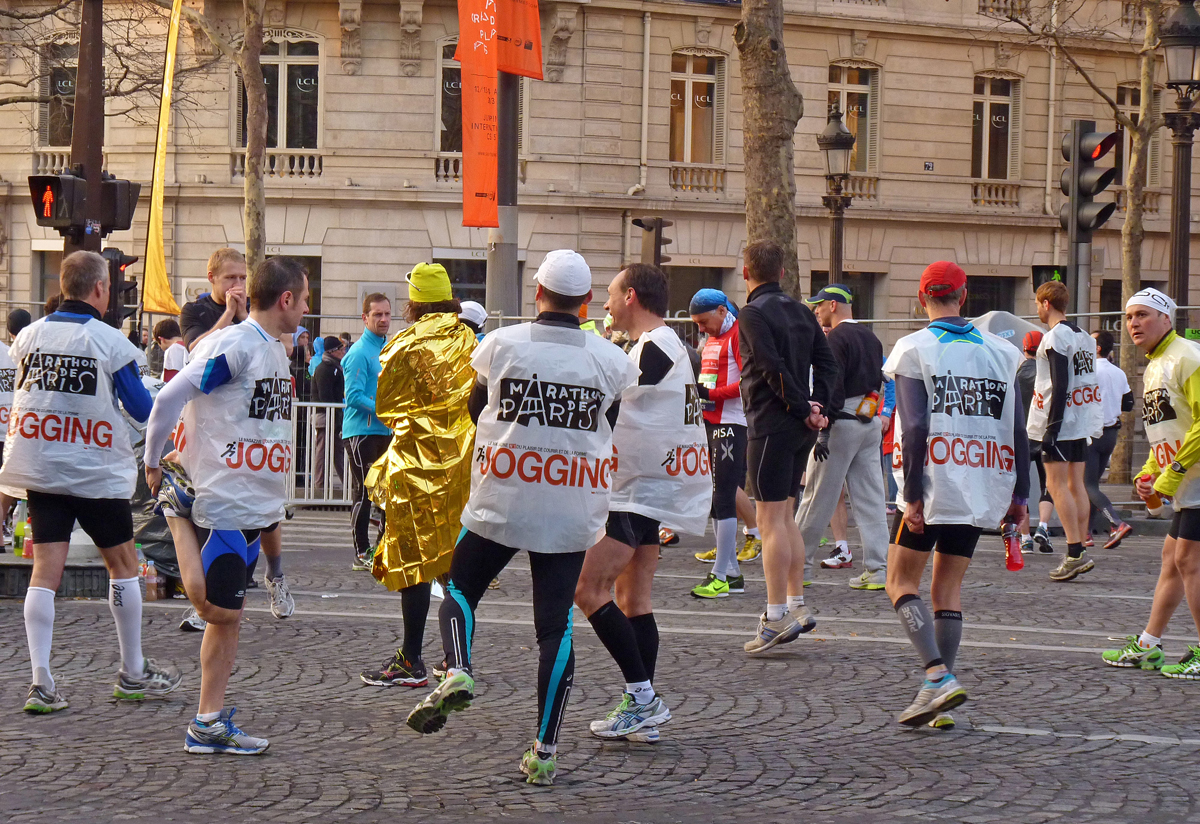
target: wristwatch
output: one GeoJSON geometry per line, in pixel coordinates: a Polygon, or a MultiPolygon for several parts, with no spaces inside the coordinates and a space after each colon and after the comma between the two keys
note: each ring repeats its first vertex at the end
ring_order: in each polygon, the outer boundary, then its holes
{"type": "Polygon", "coordinates": [[[1187,469],[1181,465],[1178,461],[1174,461],[1170,467],[1171,471],[1181,474],[1186,474],[1187,469]]]}

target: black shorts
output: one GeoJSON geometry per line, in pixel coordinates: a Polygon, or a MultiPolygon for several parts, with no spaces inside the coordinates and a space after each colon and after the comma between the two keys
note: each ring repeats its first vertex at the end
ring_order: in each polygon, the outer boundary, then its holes
{"type": "Polygon", "coordinates": [[[729,424],[710,424],[705,422],[710,446],[714,488],[711,512],[711,517],[720,520],[736,517],[736,492],[745,485],[746,471],[747,427],[743,425],[729,424]]]}
{"type": "Polygon", "coordinates": [[[636,513],[614,511],[609,514],[605,529],[607,536],[634,549],[644,545],[658,545],[660,522],[636,513]]]}
{"type": "Polygon", "coordinates": [[[260,551],[261,535],[272,532],[279,528],[277,523],[261,530],[213,530],[195,526],[205,576],[206,600],[215,606],[238,611],[243,607],[247,582],[252,575],[260,551]]]}
{"type": "Polygon", "coordinates": [[[1169,526],[1168,537],[1177,538],[1188,541],[1200,541],[1200,509],[1189,508],[1176,511],[1169,526]]]}
{"type": "Polygon", "coordinates": [[[133,521],[130,501],[126,499],[92,499],[28,490],[28,508],[31,520],[34,544],[69,542],[76,521],[98,548],[108,549],[133,540],[133,521]]]}
{"type": "Polygon", "coordinates": [[[757,502],[777,502],[798,497],[809,454],[817,439],[817,432],[809,429],[803,423],[798,423],[794,429],[748,440],[747,448],[748,478],[748,492],[757,502]]]}
{"type": "Polygon", "coordinates": [[[926,524],[923,533],[919,534],[912,533],[902,519],[904,510],[902,506],[894,517],[892,527],[893,540],[897,545],[922,552],[928,552],[935,550],[939,553],[972,559],[978,541],[982,533],[982,528],[970,525],[952,524],[926,524]]]}
{"type": "Polygon", "coordinates": [[[1087,438],[1073,440],[1057,441],[1048,448],[1039,443],[1037,447],[1041,454],[1043,463],[1085,463],[1087,459],[1088,445],[1087,438]]]}

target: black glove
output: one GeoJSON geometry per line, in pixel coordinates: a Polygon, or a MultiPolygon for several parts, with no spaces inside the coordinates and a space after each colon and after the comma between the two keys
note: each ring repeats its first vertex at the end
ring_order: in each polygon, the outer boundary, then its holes
{"type": "Polygon", "coordinates": [[[710,399],[709,392],[709,388],[702,384],[696,383],[698,395],[701,399],[706,401],[710,399]]]}
{"type": "Polygon", "coordinates": [[[828,448],[829,432],[829,428],[820,431],[818,438],[813,450],[814,459],[818,462],[822,462],[828,458],[830,453],[828,448]]]}

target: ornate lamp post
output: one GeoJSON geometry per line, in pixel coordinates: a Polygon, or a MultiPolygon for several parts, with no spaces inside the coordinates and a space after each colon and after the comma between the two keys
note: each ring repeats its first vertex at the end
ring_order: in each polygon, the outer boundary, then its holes
{"type": "MultiPolygon", "coordinates": [[[[1193,6],[1194,0],[1182,0],[1162,26],[1160,40],[1165,58],[1168,86],[1175,89],[1178,95],[1176,110],[1164,113],[1166,124],[1173,132],[1174,156],[1169,273],[1169,287],[1171,295],[1180,306],[1189,305],[1190,207],[1193,135],[1200,124],[1200,113],[1192,110],[1200,87],[1200,15],[1193,6]]],[[[1180,313],[1176,322],[1180,333],[1187,325],[1187,313],[1180,313]]]]}
{"type": "Polygon", "coordinates": [[[852,197],[843,194],[843,187],[850,174],[850,167],[855,138],[843,123],[840,108],[835,104],[829,113],[827,127],[816,139],[823,156],[826,178],[830,185],[832,193],[822,197],[822,203],[831,211],[831,222],[829,276],[829,283],[841,282],[843,275],[843,250],[844,212],[851,204],[852,197]]]}

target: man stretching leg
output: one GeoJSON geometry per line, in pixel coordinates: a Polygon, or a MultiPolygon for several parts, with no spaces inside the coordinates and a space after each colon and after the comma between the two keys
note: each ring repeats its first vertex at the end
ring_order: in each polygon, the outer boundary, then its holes
{"type": "Polygon", "coordinates": [[[196,348],[188,365],[158,394],[146,433],[146,479],[156,495],[164,483],[158,457],[183,412],[178,438],[182,464],[194,486],[194,501],[187,501],[172,481],[166,488],[164,511],[175,539],[184,587],[196,610],[207,623],[201,648],[201,690],[198,710],[185,735],[186,752],[255,755],[268,749],[269,741],[246,734],[231,721],[235,708],[225,709],[224,700],[237,649],[247,579],[257,560],[263,534],[275,532],[284,513],[287,474],[291,471],[292,392],[290,366],[279,337],[293,332],[307,310],[308,286],[303,266],[287,257],[264,260],[248,280],[249,317],[242,323],[210,335],[196,348]]]}

